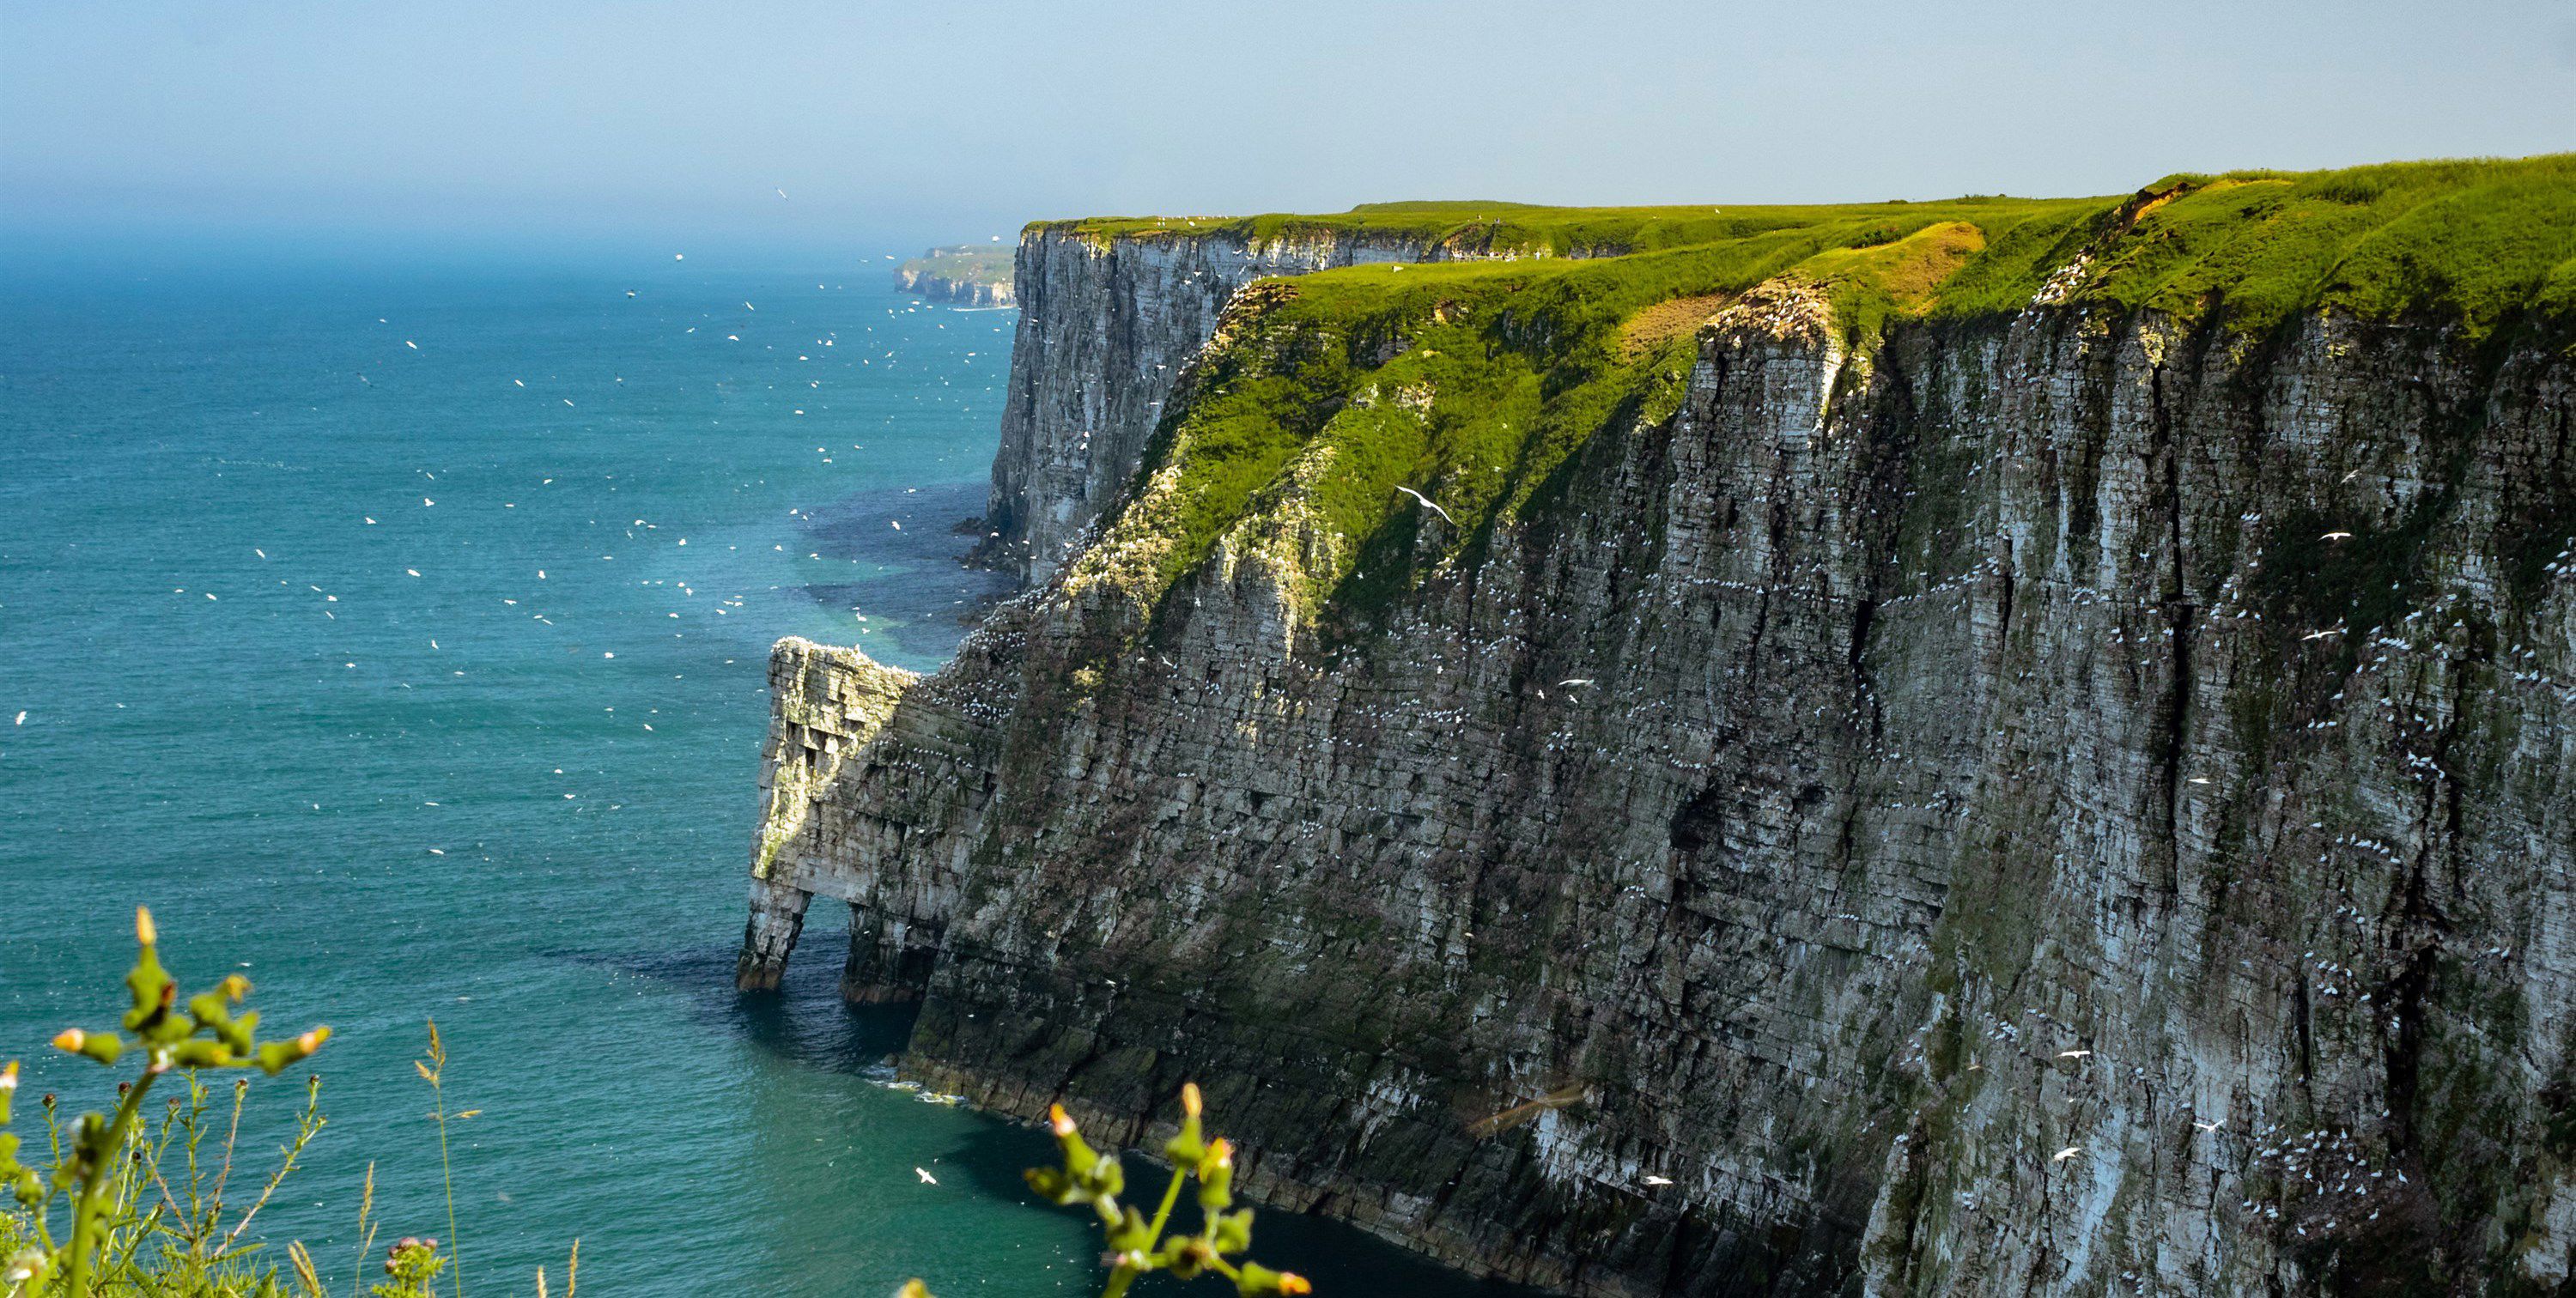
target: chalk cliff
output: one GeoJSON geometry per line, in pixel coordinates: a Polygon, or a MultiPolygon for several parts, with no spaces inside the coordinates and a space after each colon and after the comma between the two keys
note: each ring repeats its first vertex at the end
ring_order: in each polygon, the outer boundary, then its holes
{"type": "Polygon", "coordinates": [[[934,300],[952,302],[975,307],[1009,307],[1017,304],[1013,284],[1006,282],[989,282],[971,279],[954,279],[929,271],[902,269],[895,274],[897,288],[934,300]]]}
{"type": "Polygon", "coordinates": [[[905,1071],[1022,1116],[1057,1099],[1110,1136],[1133,1135],[1192,1077],[1250,1152],[1238,1180],[1272,1202],[1334,1214],[1468,1268],[1583,1294],[2557,1292],[2576,1256],[2576,554],[2576,164],[2544,161],[2282,177],[2174,178],[2124,201],[1816,209],[1565,219],[1609,258],[1427,266],[1455,211],[1262,253],[1249,232],[1035,227],[1020,247],[1022,318],[995,517],[1042,584],[1003,608],[930,678],[798,639],[780,643],[741,984],[775,986],[814,895],[851,904],[846,995],[921,1003],[905,1071]],[[1260,274],[1402,257],[1258,286],[1260,274]]]}

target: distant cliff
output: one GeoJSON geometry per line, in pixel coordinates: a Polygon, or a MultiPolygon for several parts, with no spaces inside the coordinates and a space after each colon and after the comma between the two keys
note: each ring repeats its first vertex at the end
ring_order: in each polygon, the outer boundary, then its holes
{"type": "Polygon", "coordinates": [[[930,678],[798,639],[780,643],[741,985],[776,986],[813,895],[851,903],[847,996],[921,1004],[904,1071],[1023,1116],[1060,1097],[1089,1127],[1134,1135],[1191,1078],[1246,1141],[1242,1184],[1275,1202],[1344,1217],[1465,1267],[1580,1293],[2556,1293],[2568,1282],[2576,1235],[2576,158],[2167,179],[2127,199],[1590,211],[1408,206],[1322,219],[1034,226],[1019,249],[1024,309],[994,517],[1042,585],[1003,608],[930,678]]]}
{"type": "Polygon", "coordinates": [[[962,245],[929,249],[923,256],[902,262],[893,273],[896,288],[919,294],[924,297],[974,306],[1013,306],[1017,301],[1012,280],[1012,255],[1007,249],[962,245]]]}

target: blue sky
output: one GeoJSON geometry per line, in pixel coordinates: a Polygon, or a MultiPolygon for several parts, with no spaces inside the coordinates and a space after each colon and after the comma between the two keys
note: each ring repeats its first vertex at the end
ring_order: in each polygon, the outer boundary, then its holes
{"type": "Polygon", "coordinates": [[[2409,157],[2546,152],[2576,147],[2576,5],[2526,2],[2034,4],[1419,3],[835,4],[442,0],[410,5],[256,0],[0,0],[0,228],[29,232],[237,233],[367,239],[677,238],[824,246],[859,228],[990,235],[1034,217],[1122,212],[1316,210],[1411,196],[1627,203],[1936,197],[1964,192],[2111,193],[2177,170],[2321,166],[2409,157]]]}

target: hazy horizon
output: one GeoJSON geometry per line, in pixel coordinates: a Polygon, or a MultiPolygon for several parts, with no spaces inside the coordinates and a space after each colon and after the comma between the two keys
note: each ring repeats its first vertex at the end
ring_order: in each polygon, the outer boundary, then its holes
{"type": "Polygon", "coordinates": [[[1569,22],[1564,7],[1441,3],[1383,9],[1324,2],[1277,15],[1180,5],[871,7],[457,3],[426,14],[317,3],[148,2],[118,8],[9,0],[0,9],[0,223],[11,243],[85,248],[414,245],[460,250],[590,246],[632,256],[654,248],[876,250],[860,237],[983,241],[1038,217],[1343,209],[1362,202],[1444,197],[1601,204],[1921,199],[1968,193],[2111,194],[2175,171],[2319,167],[2423,157],[2534,154],[2576,147],[2576,13],[2522,0],[2451,7],[2181,4],[2143,13],[2066,13],[2049,6],[1856,4],[1821,13],[1645,3],[1569,22]]]}

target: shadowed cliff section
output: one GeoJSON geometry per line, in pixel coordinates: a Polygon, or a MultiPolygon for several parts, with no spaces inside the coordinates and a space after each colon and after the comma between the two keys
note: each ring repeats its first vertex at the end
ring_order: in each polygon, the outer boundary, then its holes
{"type": "Polygon", "coordinates": [[[744,985],[774,983],[810,895],[853,904],[848,994],[922,1001],[906,1070],[1013,1114],[1062,1098],[1088,1124],[1129,1131],[1190,1077],[1245,1127],[1248,1189],[1348,1219],[1464,1266],[1584,1293],[2552,1290],[2576,1249],[2576,587],[2576,464],[2570,463],[2576,162],[2555,159],[2167,179],[2126,200],[1987,200],[1660,215],[1402,206],[1335,217],[1033,227],[1019,256],[1047,367],[1075,363],[1098,337],[1185,371],[1015,369],[1014,385],[1170,404],[1126,450],[1085,449],[1086,500],[1115,511],[1061,572],[1000,611],[937,676],[906,681],[845,650],[784,641],[744,985]],[[1203,314],[1095,318],[1040,301],[1120,256],[1181,268],[1318,231],[1415,255],[1265,282],[1203,314]]]}

